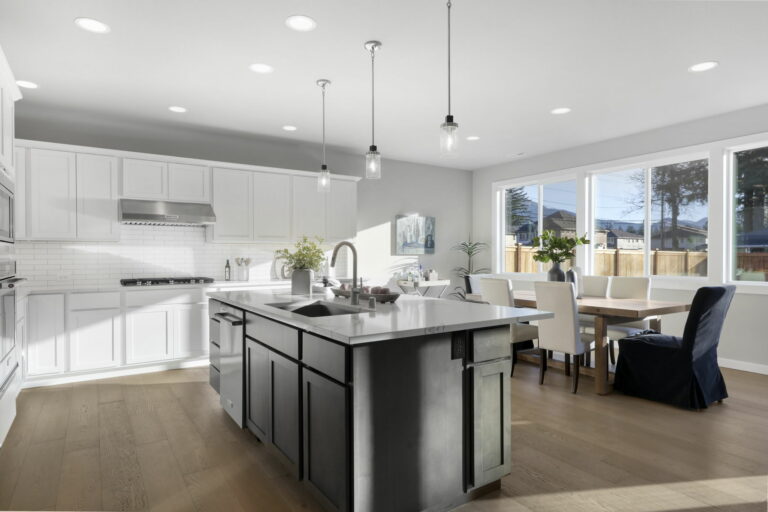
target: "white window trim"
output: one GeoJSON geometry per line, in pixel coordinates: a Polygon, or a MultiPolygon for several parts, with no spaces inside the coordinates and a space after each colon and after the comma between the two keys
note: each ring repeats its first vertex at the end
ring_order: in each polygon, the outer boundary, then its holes
{"type": "MultiPolygon", "coordinates": [[[[693,290],[704,285],[735,284],[739,293],[768,295],[768,282],[733,281],[732,274],[734,243],[733,209],[734,193],[732,156],[734,152],[768,146],[768,132],[720,140],[598,163],[540,173],[533,173],[509,179],[495,181],[491,185],[492,217],[492,271],[502,273],[503,249],[500,236],[504,204],[503,190],[510,187],[561,181],[575,178],[577,182],[577,230],[586,232],[591,240],[594,232],[594,174],[623,170],[634,167],[645,168],[694,159],[709,158],[708,227],[708,277],[668,276],[650,276],[653,289],[670,289],[693,290]]],[[[577,250],[577,264],[589,275],[593,270],[592,247],[579,246],[577,250]]]]}

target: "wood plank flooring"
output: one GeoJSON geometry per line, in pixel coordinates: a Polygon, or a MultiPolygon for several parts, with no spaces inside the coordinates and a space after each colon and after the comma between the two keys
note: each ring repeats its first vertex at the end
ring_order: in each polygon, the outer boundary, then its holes
{"type": "MultiPolygon", "coordinates": [[[[98,510],[320,512],[320,506],[248,432],[239,430],[218,405],[218,395],[208,387],[206,369],[188,369],[23,391],[19,397],[17,418],[0,453],[0,510],[98,510]]],[[[559,370],[548,370],[544,386],[538,386],[537,367],[524,363],[517,365],[512,383],[513,433],[513,472],[502,480],[502,489],[458,509],[464,512],[539,511],[768,511],[768,376],[724,370],[731,398],[699,414],[621,395],[597,396],[592,392],[593,380],[583,378],[578,395],[569,393],[569,380],[559,370]]]]}

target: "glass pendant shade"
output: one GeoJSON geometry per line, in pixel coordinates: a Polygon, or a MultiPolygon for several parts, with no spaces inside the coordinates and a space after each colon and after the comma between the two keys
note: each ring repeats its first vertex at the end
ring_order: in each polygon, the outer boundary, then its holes
{"type": "Polygon", "coordinates": [[[445,122],[440,127],[440,143],[441,153],[448,156],[455,155],[457,154],[458,144],[459,139],[458,132],[458,124],[453,121],[453,116],[447,116],[445,122]]]}
{"type": "Polygon", "coordinates": [[[365,155],[365,170],[367,179],[381,179],[381,156],[375,145],[371,145],[369,150],[365,155]]]}
{"type": "Polygon", "coordinates": [[[328,170],[326,165],[322,165],[321,170],[318,176],[317,187],[318,192],[326,193],[330,191],[331,183],[330,171],[328,170]]]}

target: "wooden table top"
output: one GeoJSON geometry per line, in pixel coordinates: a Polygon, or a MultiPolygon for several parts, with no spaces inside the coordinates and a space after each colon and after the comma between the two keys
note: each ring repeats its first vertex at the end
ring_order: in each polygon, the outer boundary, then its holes
{"type": "MultiPolygon", "coordinates": [[[[642,319],[648,317],[690,311],[691,303],[636,299],[618,299],[598,297],[584,297],[577,300],[578,309],[579,313],[611,317],[618,317],[636,319],[642,319]]],[[[531,290],[514,290],[515,306],[524,307],[536,308],[536,299],[535,292],[531,290]]]]}

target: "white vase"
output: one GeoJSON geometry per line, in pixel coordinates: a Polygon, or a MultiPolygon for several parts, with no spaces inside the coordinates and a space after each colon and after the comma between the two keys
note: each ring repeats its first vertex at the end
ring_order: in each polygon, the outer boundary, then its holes
{"type": "Polygon", "coordinates": [[[314,279],[314,272],[309,269],[294,269],[291,275],[291,291],[292,295],[308,295],[310,292],[311,286],[314,279]]]}

